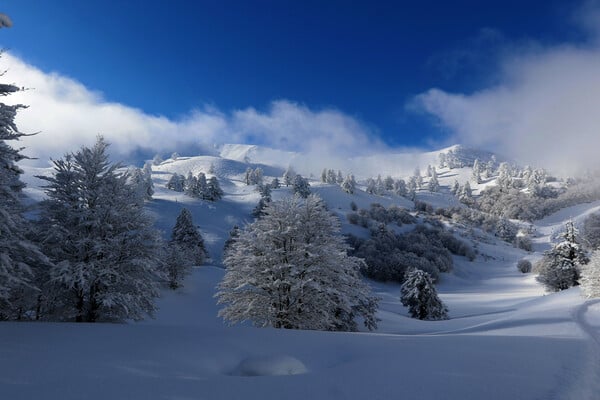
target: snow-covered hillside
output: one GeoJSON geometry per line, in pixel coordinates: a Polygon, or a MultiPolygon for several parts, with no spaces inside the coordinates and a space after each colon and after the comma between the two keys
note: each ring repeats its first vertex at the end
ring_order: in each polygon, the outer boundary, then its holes
{"type": "MultiPolygon", "coordinates": [[[[0,394],[7,399],[249,399],[600,399],[600,300],[583,301],[578,287],[548,295],[532,274],[523,274],[516,269],[518,259],[539,257],[570,217],[577,223],[591,213],[600,210],[599,202],[570,207],[532,224],[532,231],[538,233],[531,254],[488,235],[480,243],[456,226],[455,234],[476,245],[479,254],[474,261],[454,255],[454,271],[442,274],[437,289],[448,309],[450,320],[426,321],[411,319],[399,300],[400,284],[368,282],[381,299],[377,331],[351,333],[258,329],[246,324],[230,327],[217,317],[215,287],[223,277],[222,248],[231,227],[252,221],[251,212],[261,196],[243,181],[246,168],[263,168],[267,181],[282,174],[298,155],[252,146],[224,145],[220,156],[181,157],[152,167],[155,197],[147,206],[166,238],[182,207],[188,207],[205,239],[211,263],[197,268],[179,291],[164,290],[156,319],[127,324],[3,323],[0,327],[0,394]],[[218,202],[201,201],[165,188],[172,173],[186,175],[189,171],[217,177],[226,195],[218,202]]],[[[339,186],[310,179],[311,189],[325,200],[330,210],[340,217],[343,232],[366,236],[367,229],[347,223],[352,201],[358,208],[367,208],[373,203],[413,208],[415,203],[395,195],[377,196],[366,193],[361,181],[355,194],[344,193],[339,186]]],[[[461,148],[455,147],[436,152],[410,155],[387,155],[351,160],[348,165],[361,166],[361,170],[347,170],[365,179],[380,174],[403,178],[412,174],[416,166],[436,165],[440,153],[461,148]]],[[[471,179],[471,167],[438,170],[441,192],[418,191],[417,198],[438,207],[461,206],[449,190],[455,180],[462,183],[471,179]]],[[[26,180],[30,186],[25,192],[36,199],[41,198],[40,181],[31,176],[49,171],[26,169],[26,180]]],[[[291,187],[272,190],[274,200],[291,194],[291,187]]],[[[460,157],[491,157],[475,151],[460,150],[460,157]]],[[[473,186],[475,193],[495,182],[491,178],[473,186]]]]}

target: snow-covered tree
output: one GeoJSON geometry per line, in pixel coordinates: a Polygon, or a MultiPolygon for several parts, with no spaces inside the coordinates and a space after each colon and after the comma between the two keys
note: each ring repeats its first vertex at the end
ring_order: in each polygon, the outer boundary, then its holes
{"type": "Polygon", "coordinates": [[[381,177],[379,174],[375,182],[375,193],[378,195],[384,195],[386,190],[385,187],[385,185],[381,177]]]}
{"type": "Polygon", "coordinates": [[[465,204],[469,205],[473,204],[472,190],[469,182],[468,181],[460,188],[458,198],[459,196],[459,201],[460,201],[465,204]]]}
{"type": "Polygon", "coordinates": [[[174,161],[175,161],[180,157],[179,153],[175,152],[174,151],[171,155],[171,159],[174,161]]]}
{"type": "MultiPolygon", "coordinates": [[[[32,273],[32,267],[39,266],[43,263],[44,257],[33,243],[26,238],[29,230],[29,225],[22,216],[23,208],[19,196],[25,184],[19,179],[23,171],[15,164],[26,157],[20,153],[20,149],[11,147],[7,142],[17,141],[26,134],[20,133],[14,121],[18,111],[26,106],[20,105],[10,105],[0,102],[0,319],[18,319],[22,317],[29,297],[34,295],[34,289],[31,285],[32,273]]],[[[0,84],[0,96],[6,96],[20,90],[15,85],[0,84]]]]}
{"type": "Polygon", "coordinates": [[[366,187],[365,191],[370,194],[375,194],[376,192],[376,181],[372,178],[368,178],[366,181],[366,187]]]}
{"type": "Polygon", "coordinates": [[[141,169],[137,168],[134,168],[129,171],[129,182],[135,189],[138,194],[139,198],[145,200],[151,200],[154,193],[154,186],[151,177],[148,173],[141,169]]]}
{"type": "Polygon", "coordinates": [[[294,179],[297,175],[293,168],[290,165],[286,170],[283,175],[283,183],[288,187],[293,184],[294,179]]]}
{"type": "Polygon", "coordinates": [[[430,170],[431,176],[428,183],[428,190],[432,192],[438,192],[440,187],[440,186],[435,168],[432,167],[430,170]]]}
{"type": "Polygon", "coordinates": [[[600,250],[597,250],[592,253],[589,263],[581,267],[581,276],[580,281],[582,293],[584,297],[589,298],[600,297],[600,250]]]}
{"type": "Polygon", "coordinates": [[[182,175],[176,173],[171,176],[166,186],[169,190],[172,190],[178,192],[183,192],[185,187],[185,177],[182,175]]]}
{"type": "Polygon", "coordinates": [[[228,254],[227,253],[239,236],[241,231],[238,225],[234,225],[230,231],[229,236],[225,242],[224,245],[223,249],[223,253],[224,257],[228,254]]]}
{"type": "Polygon", "coordinates": [[[335,172],[333,169],[329,169],[327,172],[326,183],[332,184],[336,184],[337,182],[337,177],[335,172]]]}
{"type": "Polygon", "coordinates": [[[211,175],[216,173],[216,169],[215,168],[214,163],[211,162],[209,166],[209,168],[207,172],[208,174],[212,174],[211,175]]]}
{"type": "Polygon", "coordinates": [[[324,168],[321,174],[321,182],[323,183],[327,183],[327,178],[328,172],[327,168],[324,168]]]}
{"type": "Polygon", "coordinates": [[[472,179],[476,184],[480,184],[482,181],[481,177],[482,169],[479,159],[475,159],[472,169],[472,179]]]}
{"type": "Polygon", "coordinates": [[[49,177],[40,177],[48,182],[46,188],[47,200],[42,202],[41,227],[43,249],[55,264],[49,274],[55,290],[60,293],[60,301],[53,305],[55,312],[53,318],[81,322],[139,320],[155,311],[154,298],[159,295],[158,283],[162,276],[159,267],[162,262],[161,252],[162,242],[159,234],[128,181],[128,174],[119,172],[119,165],[109,163],[107,151],[108,144],[100,137],[93,147],[85,147],[54,162],[54,174],[49,177]]]}
{"type": "Polygon", "coordinates": [[[391,176],[387,176],[384,180],[384,184],[385,190],[387,190],[392,191],[394,188],[394,180],[391,176]]]}
{"type": "Polygon", "coordinates": [[[341,170],[338,170],[337,172],[336,183],[341,185],[343,183],[344,179],[343,175],[342,174],[341,170]]]}
{"type": "Polygon", "coordinates": [[[443,168],[446,167],[446,154],[444,153],[439,153],[438,158],[438,164],[439,168],[443,168]]]}
{"type": "Polygon", "coordinates": [[[297,196],[270,203],[267,208],[266,215],[246,227],[235,240],[226,254],[224,263],[227,271],[217,294],[220,304],[226,305],[218,314],[233,323],[250,320],[257,326],[294,329],[337,330],[357,330],[355,318],[360,316],[369,330],[376,327],[375,313],[377,308],[377,299],[370,294],[369,287],[361,279],[359,271],[362,264],[361,260],[347,255],[344,241],[340,234],[339,221],[327,211],[324,202],[316,196],[312,195],[304,199],[297,196]]]}
{"type": "Polygon", "coordinates": [[[507,189],[512,187],[513,181],[510,167],[508,163],[504,162],[499,165],[498,172],[497,184],[503,189],[507,189]]]}
{"type": "Polygon", "coordinates": [[[409,308],[411,317],[423,320],[443,320],[448,318],[447,313],[447,308],[439,298],[431,277],[428,273],[419,269],[413,268],[407,271],[405,275],[405,280],[401,287],[401,295],[400,299],[403,305],[409,308]]]}
{"type": "Polygon", "coordinates": [[[399,196],[406,197],[408,193],[407,187],[405,182],[403,179],[399,179],[394,182],[393,190],[395,194],[399,196]]]}
{"type": "Polygon", "coordinates": [[[547,252],[539,263],[537,268],[539,275],[537,279],[550,291],[560,291],[579,284],[580,270],[581,265],[587,264],[589,260],[587,256],[579,244],[577,239],[578,233],[574,225],[573,221],[568,221],[563,236],[563,240],[555,245],[551,250],[547,252]]]}
{"type": "Polygon", "coordinates": [[[194,225],[192,215],[188,209],[183,208],[178,216],[175,224],[172,230],[171,238],[168,244],[168,253],[166,263],[166,270],[169,286],[174,289],[181,286],[183,280],[190,272],[193,265],[202,265],[207,256],[207,253],[203,239],[196,226],[194,225]]]}
{"type": "Polygon", "coordinates": [[[215,201],[219,200],[223,197],[224,193],[219,184],[218,179],[213,175],[208,181],[205,193],[202,197],[203,199],[211,201],[215,201]]]}
{"type": "Polygon", "coordinates": [[[458,196],[460,192],[460,185],[458,181],[458,180],[455,179],[451,189],[451,193],[456,196],[458,196]]]}
{"type": "Polygon", "coordinates": [[[413,176],[415,178],[415,182],[417,186],[418,189],[421,189],[423,185],[423,178],[419,167],[416,167],[414,171],[413,176]]]}
{"type": "Polygon", "coordinates": [[[293,193],[298,195],[301,197],[305,198],[309,196],[311,192],[310,187],[308,180],[304,178],[300,175],[296,175],[294,178],[293,183],[293,193]]]}
{"type": "Polygon", "coordinates": [[[414,176],[410,176],[407,186],[407,192],[408,190],[407,196],[410,200],[414,201],[416,197],[416,191],[418,187],[417,180],[418,179],[414,176]]]}
{"type": "Polygon", "coordinates": [[[271,182],[270,185],[272,189],[279,189],[281,186],[279,179],[276,177],[274,177],[271,182]]]}
{"type": "Polygon", "coordinates": [[[260,184],[258,185],[257,186],[257,190],[262,198],[271,201],[271,188],[270,184],[260,184]]]}
{"type": "Polygon", "coordinates": [[[342,183],[341,187],[345,193],[353,194],[356,189],[356,182],[353,174],[348,174],[342,183]]]}

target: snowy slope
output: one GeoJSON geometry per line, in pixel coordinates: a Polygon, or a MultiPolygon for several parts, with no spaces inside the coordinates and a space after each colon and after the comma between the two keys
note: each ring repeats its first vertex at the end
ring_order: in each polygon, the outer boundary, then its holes
{"type": "MultiPolygon", "coordinates": [[[[278,162],[279,154],[247,146],[225,146],[220,156],[181,157],[153,167],[155,194],[148,207],[166,238],[182,206],[189,208],[207,243],[213,266],[197,267],[179,291],[164,291],[156,319],[130,324],[71,324],[1,323],[0,334],[0,394],[6,399],[240,399],[519,399],[597,399],[600,392],[600,301],[583,301],[577,287],[557,294],[546,294],[532,274],[522,274],[514,267],[519,259],[539,256],[570,217],[579,223],[587,214],[600,210],[600,203],[585,204],[561,211],[535,223],[537,256],[492,239],[477,245],[481,255],[473,262],[457,256],[452,274],[443,274],[437,290],[451,312],[449,321],[422,321],[411,319],[399,300],[400,285],[371,282],[374,291],[381,297],[379,329],[374,332],[344,333],[258,329],[248,325],[228,326],[216,316],[219,308],[213,294],[224,273],[220,267],[222,247],[231,227],[251,221],[250,213],[260,196],[242,181],[246,168],[261,165],[268,176],[280,176],[285,165],[278,162]],[[211,164],[226,194],[222,200],[214,203],[195,199],[164,188],[172,173],[208,172],[211,164]]],[[[351,201],[364,208],[375,202],[412,208],[412,202],[396,196],[374,196],[359,190],[353,195],[345,194],[339,187],[311,180],[312,188],[341,219],[343,231],[355,233],[363,229],[346,223],[351,201]]],[[[447,191],[455,179],[462,183],[470,178],[470,168],[439,170],[442,193],[419,192],[417,198],[443,208],[457,203],[447,191]]],[[[27,193],[37,199],[43,196],[34,174],[49,173],[45,169],[26,170],[27,193]]],[[[290,187],[273,190],[274,200],[290,194],[290,187]]],[[[382,157],[382,164],[391,168],[399,159],[382,157]]],[[[438,157],[436,152],[416,158],[426,160],[438,157]]],[[[405,174],[412,175],[415,164],[405,174]]]]}

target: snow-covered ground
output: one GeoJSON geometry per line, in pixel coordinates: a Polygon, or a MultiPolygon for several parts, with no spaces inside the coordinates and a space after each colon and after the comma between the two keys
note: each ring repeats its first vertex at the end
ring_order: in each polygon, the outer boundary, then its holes
{"type": "MultiPolygon", "coordinates": [[[[0,399],[136,399],[398,399],[600,399],[600,300],[583,301],[578,288],[547,295],[532,274],[520,274],[515,263],[522,257],[536,257],[501,242],[478,243],[480,255],[474,262],[456,256],[453,273],[443,274],[437,290],[451,312],[449,321],[421,321],[409,318],[407,311],[399,302],[400,285],[371,282],[373,289],[381,298],[378,331],[351,333],[258,329],[245,324],[230,327],[217,317],[215,288],[225,272],[220,266],[222,247],[231,226],[251,221],[250,214],[260,195],[240,181],[249,162],[265,166],[266,175],[279,176],[283,169],[275,162],[286,155],[277,153],[277,160],[270,161],[266,150],[229,147],[227,158],[205,156],[167,161],[153,170],[156,194],[148,209],[157,217],[157,226],[168,235],[181,206],[189,207],[205,238],[214,266],[197,267],[179,291],[164,291],[155,320],[124,324],[0,323],[0,399]],[[163,188],[172,173],[207,172],[212,164],[227,195],[217,203],[199,201],[163,188]]],[[[314,191],[323,196],[332,211],[342,218],[344,232],[363,229],[347,224],[345,217],[353,200],[362,209],[374,202],[412,206],[405,198],[371,196],[359,190],[354,196],[344,193],[336,186],[310,181],[314,191]]],[[[600,202],[565,209],[536,223],[536,251],[544,251],[568,218],[579,220],[600,208],[600,202]]],[[[470,177],[467,169],[440,172],[440,182],[448,187],[458,175],[460,183],[470,177]]],[[[420,193],[419,197],[438,206],[454,205],[451,195],[420,193]]],[[[28,195],[41,196],[35,179],[28,176],[28,195]]],[[[274,199],[289,194],[288,187],[273,191],[274,199]]],[[[26,171],[29,176],[44,170],[26,171]]]]}

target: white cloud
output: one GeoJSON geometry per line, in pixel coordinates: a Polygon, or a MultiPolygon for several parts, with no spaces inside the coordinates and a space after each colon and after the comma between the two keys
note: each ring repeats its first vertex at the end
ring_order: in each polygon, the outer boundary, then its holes
{"type": "Polygon", "coordinates": [[[210,107],[193,110],[183,118],[175,120],[160,116],[146,114],[141,110],[117,103],[104,100],[102,95],[87,88],[79,82],[56,73],[46,73],[10,54],[4,54],[0,60],[0,65],[8,71],[2,80],[32,89],[19,92],[2,100],[7,102],[27,104],[29,108],[18,113],[17,124],[22,132],[42,132],[35,136],[23,139],[24,153],[39,159],[38,164],[46,164],[49,157],[58,158],[67,152],[92,143],[100,133],[112,144],[111,151],[116,158],[127,158],[135,152],[159,152],[166,155],[176,150],[185,155],[191,149],[210,148],[216,144],[233,143],[265,144],[279,149],[313,152],[320,154],[334,154],[341,157],[363,153],[365,148],[383,148],[382,144],[373,138],[373,130],[354,118],[335,109],[312,110],[305,106],[285,100],[274,101],[264,113],[251,108],[225,113],[210,107]]]}
{"type": "Polygon", "coordinates": [[[449,93],[439,89],[432,89],[418,96],[417,101],[424,110],[438,118],[441,125],[453,133],[457,142],[486,148],[514,158],[520,161],[544,166],[558,172],[572,172],[587,168],[600,168],[598,149],[600,145],[600,47],[590,25],[595,21],[596,32],[600,32],[600,19],[588,17],[584,26],[591,36],[587,43],[578,45],[566,44],[547,47],[537,46],[516,50],[503,56],[500,83],[494,86],[469,94],[449,93]]]}

